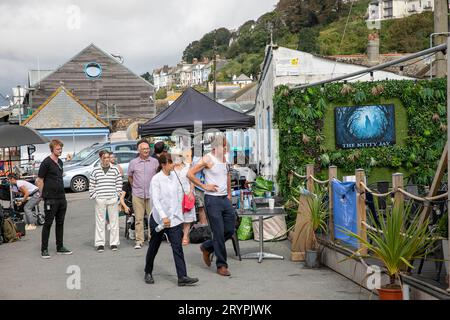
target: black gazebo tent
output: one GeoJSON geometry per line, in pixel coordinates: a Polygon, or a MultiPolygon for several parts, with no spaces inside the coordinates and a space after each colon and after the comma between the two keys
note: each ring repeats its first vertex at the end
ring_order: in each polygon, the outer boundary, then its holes
{"type": "Polygon", "coordinates": [[[232,110],[218,103],[192,88],[188,88],[176,101],[165,110],[149,121],[138,126],[138,134],[142,136],[164,136],[171,135],[174,130],[179,129],[185,129],[190,132],[194,132],[194,121],[202,121],[202,131],[214,128],[221,131],[229,129],[240,129],[253,127],[255,123],[254,117],[232,110]]]}

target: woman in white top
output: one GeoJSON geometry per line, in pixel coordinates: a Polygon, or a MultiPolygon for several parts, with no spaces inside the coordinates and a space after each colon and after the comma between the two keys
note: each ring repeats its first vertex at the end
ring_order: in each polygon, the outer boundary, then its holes
{"type": "MultiPolygon", "coordinates": [[[[181,197],[185,193],[189,196],[191,200],[195,200],[195,195],[194,193],[195,187],[194,183],[189,180],[187,176],[190,167],[191,166],[187,164],[191,162],[187,159],[187,155],[183,155],[180,150],[172,150],[171,154],[174,158],[175,165],[174,168],[175,172],[180,180],[182,186],[181,197]]],[[[191,223],[196,222],[196,215],[195,206],[188,212],[184,212],[183,217],[184,217],[183,236],[182,245],[189,245],[189,232],[191,223]]]]}
{"type": "Polygon", "coordinates": [[[216,258],[217,274],[224,276],[230,276],[231,274],[228,268],[226,247],[225,242],[232,237],[235,231],[235,224],[236,218],[234,209],[231,202],[231,180],[230,171],[227,163],[228,143],[225,137],[219,135],[214,137],[211,143],[211,152],[203,157],[194,167],[189,170],[188,177],[194,184],[205,190],[205,207],[211,229],[213,234],[213,238],[202,243],[200,247],[203,255],[203,260],[207,266],[211,266],[211,256],[213,252],[216,258]],[[203,169],[205,177],[205,183],[202,183],[195,175],[203,169]]]}
{"type": "Polygon", "coordinates": [[[23,194],[23,199],[19,202],[17,204],[19,207],[23,205],[24,215],[24,220],[26,224],[25,229],[27,231],[36,229],[37,218],[34,216],[33,211],[34,208],[39,205],[40,200],[40,195],[38,187],[31,183],[24,180],[19,180],[18,176],[12,173],[8,175],[8,179],[10,184],[17,187],[18,191],[23,194]]]}
{"type": "Polygon", "coordinates": [[[162,154],[159,158],[160,165],[159,172],[152,178],[150,186],[150,194],[152,199],[153,205],[152,213],[150,217],[150,224],[151,236],[146,258],[145,275],[145,282],[152,285],[154,282],[152,275],[154,260],[161,244],[165,232],[170,242],[173,253],[178,279],[178,285],[181,286],[189,285],[197,282],[198,278],[191,278],[187,276],[186,267],[182,245],[183,227],[184,219],[182,209],[182,197],[181,186],[176,176],[173,172],[174,165],[171,158],[170,154],[162,154]]]}

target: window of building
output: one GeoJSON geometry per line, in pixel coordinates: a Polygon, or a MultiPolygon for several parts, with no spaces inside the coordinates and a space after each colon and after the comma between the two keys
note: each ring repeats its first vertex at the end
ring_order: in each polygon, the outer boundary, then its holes
{"type": "Polygon", "coordinates": [[[262,144],[263,136],[261,131],[262,127],[262,114],[259,114],[258,121],[258,146],[259,154],[258,156],[260,161],[261,161],[262,153],[262,144]]]}
{"type": "Polygon", "coordinates": [[[85,65],[84,70],[86,76],[91,79],[95,79],[100,77],[102,73],[102,70],[101,65],[95,62],[90,62],[85,65]]]}

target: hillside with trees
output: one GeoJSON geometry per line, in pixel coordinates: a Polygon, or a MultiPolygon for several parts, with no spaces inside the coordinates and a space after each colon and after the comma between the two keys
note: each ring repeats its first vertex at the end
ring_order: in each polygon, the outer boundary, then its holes
{"type": "MultiPolygon", "coordinates": [[[[367,46],[367,35],[374,31],[368,29],[366,23],[369,0],[360,0],[353,3],[340,0],[280,0],[273,11],[263,15],[256,20],[250,20],[241,25],[237,30],[229,30],[225,28],[220,28],[206,34],[199,40],[194,41],[187,46],[183,53],[183,59],[188,62],[192,62],[193,58],[213,57],[214,47],[214,39],[216,39],[216,53],[231,61],[218,72],[218,81],[230,80],[233,75],[242,73],[255,76],[259,73],[260,65],[263,61],[265,48],[270,41],[271,32],[274,41],[277,45],[323,55],[350,54],[365,53],[367,46]],[[342,41],[344,30],[345,36],[342,41]]],[[[433,12],[427,12],[400,19],[382,21],[380,33],[380,53],[387,53],[396,52],[400,53],[420,51],[428,47],[429,36],[433,31],[433,12]]]]}

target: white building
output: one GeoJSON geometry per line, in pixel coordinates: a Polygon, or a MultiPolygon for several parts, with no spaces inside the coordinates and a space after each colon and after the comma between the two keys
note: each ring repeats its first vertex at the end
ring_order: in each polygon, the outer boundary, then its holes
{"type": "Polygon", "coordinates": [[[191,64],[183,64],[180,71],[180,85],[183,87],[187,87],[192,85],[193,67],[191,64]]]}
{"type": "Polygon", "coordinates": [[[212,71],[213,61],[209,61],[211,62],[206,63],[204,67],[203,66],[202,79],[202,83],[204,83],[204,84],[208,83],[209,77],[212,71]]]}
{"type": "Polygon", "coordinates": [[[376,20],[393,19],[406,17],[415,14],[421,13],[425,11],[434,11],[434,0],[374,0],[369,3],[368,12],[369,20],[376,20]]]}
{"type": "Polygon", "coordinates": [[[153,72],[153,78],[155,90],[159,90],[161,88],[167,88],[169,85],[169,68],[166,64],[163,68],[159,69],[155,69],[153,72]]]}
{"type": "MultiPolygon", "coordinates": [[[[193,58],[193,63],[189,64],[183,61],[172,67],[166,65],[161,68],[153,70],[153,79],[155,90],[162,88],[170,89],[174,84],[178,87],[186,87],[196,85],[205,85],[208,83],[209,77],[213,69],[213,61],[210,61],[206,56],[200,63],[197,58],[193,58]]],[[[217,70],[220,70],[228,61],[218,57],[217,62],[217,70]]],[[[251,79],[246,79],[249,77],[245,77],[245,83],[251,83],[251,79]]]]}
{"type": "MultiPolygon", "coordinates": [[[[257,132],[257,145],[256,158],[259,168],[260,174],[268,178],[275,179],[278,171],[279,160],[278,157],[278,140],[277,133],[273,125],[273,97],[276,87],[280,85],[287,85],[306,84],[328,79],[367,69],[366,67],[362,66],[339,62],[317,56],[304,52],[276,46],[267,46],[257,90],[255,112],[255,124],[257,132]]],[[[373,73],[373,80],[370,74],[365,75],[353,80],[349,79],[348,82],[355,81],[385,80],[388,79],[399,80],[404,79],[413,80],[411,78],[384,71],[378,71],[373,73]]]]}
{"type": "Polygon", "coordinates": [[[152,74],[153,78],[153,82],[155,90],[155,91],[159,90],[161,86],[160,83],[160,69],[155,69],[152,74]]]}
{"type": "Polygon", "coordinates": [[[241,88],[253,82],[252,76],[250,77],[244,74],[242,74],[238,77],[235,75],[234,74],[232,80],[233,84],[236,84],[240,86],[241,88]]]}
{"type": "Polygon", "coordinates": [[[194,63],[192,67],[192,84],[194,85],[198,85],[203,84],[203,75],[204,69],[206,64],[202,63],[197,63],[197,61],[194,61],[194,63]]]}

